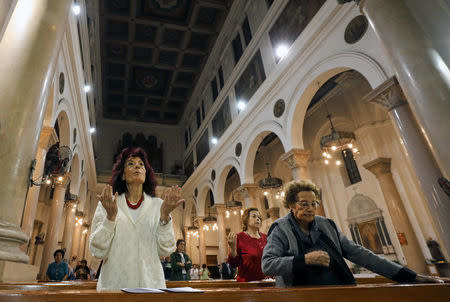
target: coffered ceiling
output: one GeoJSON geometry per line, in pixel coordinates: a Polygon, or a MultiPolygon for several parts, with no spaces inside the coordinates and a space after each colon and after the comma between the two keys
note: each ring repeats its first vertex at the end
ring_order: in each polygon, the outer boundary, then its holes
{"type": "Polygon", "coordinates": [[[227,15],[233,0],[100,0],[99,7],[101,61],[102,75],[102,102],[104,118],[168,124],[176,124],[180,119],[214,43],[227,15]]]}

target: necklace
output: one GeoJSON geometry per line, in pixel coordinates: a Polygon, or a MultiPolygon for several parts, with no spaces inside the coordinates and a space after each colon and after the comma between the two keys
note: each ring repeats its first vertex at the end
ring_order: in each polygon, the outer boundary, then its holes
{"type": "Polygon", "coordinates": [[[140,200],[139,200],[137,204],[131,204],[126,196],[126,200],[128,207],[135,210],[139,208],[142,203],[143,199],[144,199],[144,195],[143,194],[140,200]]]}

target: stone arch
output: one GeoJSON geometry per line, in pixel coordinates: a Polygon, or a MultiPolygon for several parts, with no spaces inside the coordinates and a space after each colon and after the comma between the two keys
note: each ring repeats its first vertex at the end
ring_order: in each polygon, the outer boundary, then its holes
{"type": "Polygon", "coordinates": [[[249,142],[244,148],[243,156],[244,160],[241,178],[241,182],[242,184],[254,182],[253,171],[255,157],[259,146],[263,139],[271,132],[277,135],[280,140],[285,152],[289,149],[287,149],[288,144],[287,140],[281,125],[274,121],[267,121],[259,124],[249,133],[253,134],[249,137],[248,142],[249,142]]]}
{"type": "Polygon", "coordinates": [[[208,191],[211,190],[214,196],[214,187],[212,182],[208,180],[204,181],[200,187],[199,185],[199,193],[196,202],[197,213],[199,217],[201,217],[205,216],[205,204],[208,191]]]}
{"type": "Polygon", "coordinates": [[[73,126],[72,123],[73,120],[71,112],[70,107],[66,99],[62,99],[55,114],[55,118],[52,124],[53,127],[58,120],[59,130],[59,138],[60,146],[67,146],[72,149],[72,130],[73,126]]]}
{"type": "Polygon", "coordinates": [[[362,222],[375,219],[382,216],[382,212],[377,206],[374,200],[367,196],[362,194],[355,194],[348,204],[347,209],[347,220],[350,224],[355,223],[362,222]]]}
{"type": "Polygon", "coordinates": [[[197,212],[196,205],[193,199],[190,198],[185,201],[185,207],[183,215],[183,218],[184,226],[192,226],[191,221],[191,215],[192,211],[193,211],[197,212]]]}
{"type": "Polygon", "coordinates": [[[317,64],[307,72],[305,77],[298,83],[293,83],[296,87],[291,96],[286,109],[288,115],[285,120],[286,136],[291,144],[290,148],[304,148],[303,139],[303,125],[307,108],[312,98],[322,84],[335,75],[344,71],[350,70],[354,70],[360,73],[369,83],[373,89],[382,83],[388,78],[386,74],[379,64],[373,59],[366,55],[358,52],[348,52],[339,54],[326,58],[317,64]]]}
{"type": "Polygon", "coordinates": [[[239,178],[242,185],[242,174],[240,171],[241,166],[237,159],[233,157],[230,157],[226,159],[225,158],[224,162],[219,170],[219,175],[217,178],[216,191],[214,195],[216,202],[216,203],[223,204],[225,203],[225,187],[227,176],[229,172],[232,168],[235,168],[239,176],[239,178]]]}

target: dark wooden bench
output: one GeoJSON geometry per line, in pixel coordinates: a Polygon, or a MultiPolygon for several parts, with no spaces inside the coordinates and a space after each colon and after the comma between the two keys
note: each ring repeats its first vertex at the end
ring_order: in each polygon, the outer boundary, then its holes
{"type": "Polygon", "coordinates": [[[265,302],[288,302],[297,301],[320,302],[343,302],[352,301],[375,302],[433,302],[448,301],[450,296],[450,284],[423,284],[417,285],[381,284],[370,284],[372,285],[313,287],[281,288],[272,287],[258,288],[228,288],[206,289],[204,293],[169,293],[147,294],[129,294],[121,292],[108,292],[98,293],[94,290],[61,290],[57,291],[13,290],[0,290],[0,302],[48,302],[52,301],[69,302],[90,302],[94,301],[107,302],[142,302],[151,300],[153,302],[205,302],[209,301],[220,302],[248,302],[252,301],[265,302]]]}

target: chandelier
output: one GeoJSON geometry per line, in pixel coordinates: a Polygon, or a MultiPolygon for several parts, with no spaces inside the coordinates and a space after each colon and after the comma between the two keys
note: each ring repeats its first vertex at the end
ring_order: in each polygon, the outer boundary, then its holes
{"type": "Polygon", "coordinates": [[[191,236],[194,237],[199,238],[199,234],[198,229],[196,226],[192,226],[188,227],[187,237],[190,238],[191,236]]]}
{"type": "Polygon", "coordinates": [[[331,134],[323,136],[320,141],[322,155],[325,164],[329,164],[333,160],[335,160],[335,164],[338,166],[342,165],[341,160],[337,159],[335,153],[338,152],[345,153],[350,151],[354,154],[358,154],[359,150],[355,146],[355,136],[353,132],[336,131],[333,125],[330,113],[326,116],[329,120],[331,129],[331,134]]]}
{"type": "Polygon", "coordinates": [[[226,207],[226,211],[225,212],[226,218],[229,218],[231,213],[231,212],[235,215],[239,214],[238,213],[239,208],[240,210],[241,217],[243,215],[242,202],[238,201],[234,199],[234,194],[232,191],[232,200],[225,203],[226,207]]]}
{"type": "Polygon", "coordinates": [[[203,219],[204,224],[203,226],[203,230],[208,231],[211,229],[213,231],[214,231],[218,230],[217,219],[214,217],[210,215],[210,207],[208,207],[208,215],[207,217],[203,219]]]}
{"type": "Polygon", "coordinates": [[[270,163],[266,162],[267,173],[267,177],[259,181],[259,187],[264,190],[263,191],[263,195],[267,197],[270,193],[274,193],[275,197],[279,200],[282,193],[281,192],[281,188],[283,184],[283,181],[279,178],[270,176],[269,165],[269,164],[270,163]]]}

